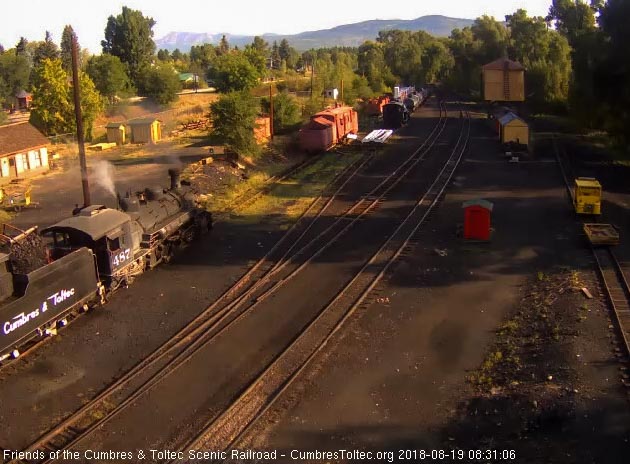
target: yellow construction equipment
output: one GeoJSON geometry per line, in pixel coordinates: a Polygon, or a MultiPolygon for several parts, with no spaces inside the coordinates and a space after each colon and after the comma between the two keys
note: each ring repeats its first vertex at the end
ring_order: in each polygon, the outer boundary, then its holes
{"type": "Polygon", "coordinates": [[[0,187],[0,207],[6,210],[20,211],[23,207],[36,206],[31,200],[31,185],[27,181],[20,179],[13,179],[11,182],[0,187]]]}
{"type": "Polygon", "coordinates": [[[578,177],[575,181],[574,204],[576,213],[580,214],[597,215],[601,214],[601,200],[602,190],[601,185],[595,178],[585,177],[578,177]]]}

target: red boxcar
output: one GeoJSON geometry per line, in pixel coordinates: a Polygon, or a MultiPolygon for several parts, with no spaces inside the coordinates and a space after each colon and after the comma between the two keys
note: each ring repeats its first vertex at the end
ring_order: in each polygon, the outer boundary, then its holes
{"type": "Polygon", "coordinates": [[[383,106],[390,101],[389,97],[385,96],[381,96],[381,97],[369,99],[366,106],[366,114],[370,116],[378,116],[382,114],[383,106]]]}
{"type": "Polygon", "coordinates": [[[327,109],[316,114],[311,117],[311,121],[302,128],[299,132],[299,138],[301,147],[306,151],[311,153],[328,150],[334,145],[343,141],[347,134],[358,134],[358,117],[357,112],[350,107],[343,106],[341,107],[327,109]]]}

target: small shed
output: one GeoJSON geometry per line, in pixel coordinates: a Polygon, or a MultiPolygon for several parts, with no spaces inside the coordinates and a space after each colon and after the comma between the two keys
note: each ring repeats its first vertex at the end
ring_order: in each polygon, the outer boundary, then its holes
{"type": "Polygon", "coordinates": [[[473,240],[486,241],[490,240],[491,228],[491,213],[493,209],[493,204],[487,200],[479,199],[474,199],[465,202],[461,205],[464,210],[464,231],[463,235],[465,240],[473,240]]]}
{"type": "Polygon", "coordinates": [[[498,119],[500,131],[500,137],[501,143],[515,142],[524,145],[529,145],[529,129],[527,123],[515,114],[511,112],[508,112],[498,119]]]}
{"type": "Polygon", "coordinates": [[[519,62],[511,60],[507,58],[500,58],[492,62],[482,66],[482,85],[484,100],[489,101],[525,101],[524,77],[525,69],[519,62]]]}
{"type": "Polygon", "coordinates": [[[337,100],[339,95],[339,92],[337,88],[333,88],[331,89],[325,89],[324,92],[324,97],[332,99],[337,100]]]}
{"type": "Polygon", "coordinates": [[[20,109],[29,109],[31,105],[32,101],[32,94],[23,90],[18,91],[15,96],[17,103],[17,108],[20,109]]]}
{"type": "Polygon", "coordinates": [[[109,122],[105,127],[107,131],[107,141],[110,143],[115,143],[120,146],[120,145],[124,145],[126,138],[126,129],[124,124],[120,122],[109,122]]]}
{"type": "Polygon", "coordinates": [[[131,131],[131,143],[155,143],[162,139],[161,121],[156,118],[140,118],[128,121],[131,131]]]}

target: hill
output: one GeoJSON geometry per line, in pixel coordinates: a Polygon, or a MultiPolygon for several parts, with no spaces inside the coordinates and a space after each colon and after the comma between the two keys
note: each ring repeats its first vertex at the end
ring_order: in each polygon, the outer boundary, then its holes
{"type": "MultiPolygon", "coordinates": [[[[371,20],[357,23],[342,25],[329,29],[304,32],[292,35],[264,34],[263,38],[270,43],[286,38],[292,46],[301,51],[313,48],[339,46],[357,46],[367,40],[374,40],[377,36],[379,31],[395,29],[415,31],[422,30],[436,36],[448,36],[454,28],[463,28],[472,24],[474,20],[457,18],[451,18],[439,15],[429,15],[410,20],[371,20]]],[[[155,41],[157,48],[172,50],[177,48],[184,52],[188,51],[192,45],[197,45],[205,43],[217,44],[224,33],[172,32],[155,41]]],[[[253,36],[225,34],[231,45],[241,47],[253,41],[253,36]]]]}

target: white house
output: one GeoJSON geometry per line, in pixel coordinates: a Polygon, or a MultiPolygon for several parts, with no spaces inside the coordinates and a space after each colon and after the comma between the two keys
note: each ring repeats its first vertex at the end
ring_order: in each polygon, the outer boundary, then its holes
{"type": "Polygon", "coordinates": [[[47,147],[49,143],[48,139],[32,125],[27,122],[0,126],[0,183],[5,183],[15,178],[21,178],[28,177],[49,170],[48,155],[47,147]]]}

